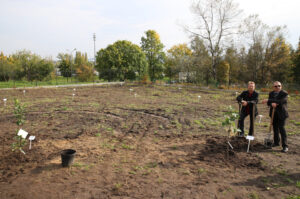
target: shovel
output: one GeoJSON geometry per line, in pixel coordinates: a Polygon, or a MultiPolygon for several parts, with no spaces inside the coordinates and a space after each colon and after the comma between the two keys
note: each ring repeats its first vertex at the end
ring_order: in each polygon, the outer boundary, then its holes
{"type": "Polygon", "coordinates": [[[253,106],[252,111],[253,109],[252,116],[252,127],[253,129],[252,136],[247,136],[246,138],[248,141],[247,153],[248,153],[250,148],[250,144],[251,140],[254,140],[254,127],[255,121],[254,123],[255,119],[255,102],[251,102],[253,103],[253,106]]]}
{"type": "Polygon", "coordinates": [[[273,108],[272,113],[272,115],[269,128],[269,133],[268,138],[265,138],[264,141],[264,146],[267,148],[272,148],[273,140],[271,139],[272,133],[273,120],[275,111],[275,108],[273,108]]]}

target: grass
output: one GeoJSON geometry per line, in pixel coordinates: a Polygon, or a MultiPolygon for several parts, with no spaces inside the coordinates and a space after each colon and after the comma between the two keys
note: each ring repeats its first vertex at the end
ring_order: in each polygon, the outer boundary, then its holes
{"type": "MultiPolygon", "coordinates": [[[[34,81],[32,82],[24,80],[12,81],[5,82],[1,81],[0,84],[0,88],[17,88],[28,87],[45,86],[66,85],[69,84],[81,84],[94,83],[94,82],[78,82],[78,80],[74,78],[72,78],[72,83],[70,78],[63,77],[61,76],[56,76],[58,77],[50,80],[38,81],[34,81]]],[[[95,76],[95,84],[96,83],[104,82],[105,81],[98,79],[100,78],[95,76]]]]}
{"type": "Polygon", "coordinates": [[[71,166],[77,168],[78,168],[86,170],[89,170],[93,165],[86,164],[78,162],[75,163],[71,166]]]}
{"type": "Polygon", "coordinates": [[[249,194],[248,198],[253,199],[259,199],[260,198],[258,194],[255,192],[253,192],[249,194]]]}
{"type": "Polygon", "coordinates": [[[300,181],[297,181],[296,183],[296,187],[300,189],[300,181]]]}

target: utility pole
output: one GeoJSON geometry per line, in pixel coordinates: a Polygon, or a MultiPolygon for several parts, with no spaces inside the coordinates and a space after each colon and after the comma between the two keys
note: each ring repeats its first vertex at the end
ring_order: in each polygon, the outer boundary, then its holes
{"type": "Polygon", "coordinates": [[[96,57],[96,48],[95,43],[96,39],[96,35],[94,32],[93,36],[94,46],[94,68],[95,66],[96,60],[95,55],[96,57]]]}
{"type": "Polygon", "coordinates": [[[94,62],[93,75],[93,84],[95,81],[94,72],[95,68],[96,58],[95,59],[96,53],[96,48],[95,43],[96,39],[96,35],[97,34],[93,33],[94,48],[94,62]]]}

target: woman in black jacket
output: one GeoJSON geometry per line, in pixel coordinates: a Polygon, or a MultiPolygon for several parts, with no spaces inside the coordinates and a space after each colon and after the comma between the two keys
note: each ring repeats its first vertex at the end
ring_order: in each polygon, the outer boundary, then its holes
{"type": "Polygon", "coordinates": [[[275,109],[273,121],[274,140],[273,147],[279,146],[280,140],[279,134],[280,132],[282,143],[282,148],[283,146],[282,152],[288,152],[287,137],[286,131],[285,128],[285,122],[288,117],[287,104],[288,93],[286,91],[282,90],[282,85],[279,81],[275,81],[273,84],[273,91],[269,93],[269,98],[262,101],[264,103],[268,103],[266,104],[270,107],[269,116],[271,117],[273,109],[274,107],[275,109]]]}

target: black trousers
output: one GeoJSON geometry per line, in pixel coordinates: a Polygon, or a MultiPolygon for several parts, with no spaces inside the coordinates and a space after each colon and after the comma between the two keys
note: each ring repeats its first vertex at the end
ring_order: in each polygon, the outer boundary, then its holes
{"type": "Polygon", "coordinates": [[[253,133],[253,116],[252,112],[250,113],[241,112],[240,115],[238,122],[238,127],[241,131],[241,135],[244,135],[244,121],[247,116],[250,115],[250,122],[249,135],[251,135],[252,137],[253,133]]]}
{"type": "Polygon", "coordinates": [[[279,133],[280,133],[282,142],[282,147],[288,147],[287,142],[287,137],[285,127],[284,128],[286,119],[279,119],[277,114],[274,114],[273,124],[274,140],[274,144],[279,145],[280,141],[279,133]]]}

